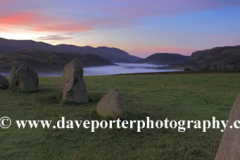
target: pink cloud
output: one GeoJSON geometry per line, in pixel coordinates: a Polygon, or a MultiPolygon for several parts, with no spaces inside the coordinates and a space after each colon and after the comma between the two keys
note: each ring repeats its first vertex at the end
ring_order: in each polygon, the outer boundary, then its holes
{"type": "Polygon", "coordinates": [[[27,13],[18,13],[20,14],[15,14],[7,16],[8,17],[0,18],[0,21],[1,25],[10,25],[14,26],[15,25],[19,26],[31,23],[37,20],[38,18],[37,16],[32,14],[31,12],[31,14],[27,13]]]}
{"type": "Polygon", "coordinates": [[[83,25],[76,24],[74,21],[63,19],[51,17],[46,17],[40,14],[38,14],[33,12],[29,13],[17,13],[4,17],[0,18],[0,21],[1,27],[26,27],[31,29],[29,30],[38,31],[44,31],[63,32],[80,32],[88,30],[91,30],[91,28],[83,25]]]}

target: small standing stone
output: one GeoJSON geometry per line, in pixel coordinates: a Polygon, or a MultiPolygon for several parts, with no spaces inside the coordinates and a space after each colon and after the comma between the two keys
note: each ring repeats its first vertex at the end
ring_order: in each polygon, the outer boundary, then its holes
{"type": "Polygon", "coordinates": [[[18,67],[15,66],[11,68],[10,73],[10,87],[17,86],[18,84],[17,79],[16,72],[18,68],[18,67]]]}
{"type": "Polygon", "coordinates": [[[113,87],[112,87],[106,95],[101,99],[97,105],[97,113],[101,116],[106,117],[108,116],[113,118],[114,119],[118,118],[119,117],[125,117],[125,111],[124,107],[123,100],[117,88],[113,87]]]}
{"type": "Polygon", "coordinates": [[[7,89],[9,85],[9,82],[8,81],[4,76],[0,75],[0,89],[7,89]]]}
{"type": "Polygon", "coordinates": [[[24,63],[23,65],[19,66],[16,72],[17,80],[17,82],[21,89],[27,91],[36,91],[38,88],[38,84],[39,80],[38,79],[38,75],[32,67],[28,64],[24,63]]]}
{"type": "Polygon", "coordinates": [[[81,61],[77,58],[75,58],[68,64],[64,67],[62,78],[62,82],[61,87],[63,95],[62,94],[62,99],[67,101],[80,103],[87,102],[89,101],[86,89],[86,87],[85,83],[83,79],[83,67],[81,61]]]}
{"type": "MultiPolygon", "coordinates": [[[[230,113],[229,120],[224,133],[222,137],[221,142],[216,155],[215,160],[236,160],[240,158],[240,129],[235,128],[234,129],[233,124],[236,120],[240,120],[240,93],[239,93],[236,99],[232,109],[230,113]],[[229,127],[232,126],[232,128],[229,127]]],[[[239,123],[236,124],[239,126],[239,123]]]]}

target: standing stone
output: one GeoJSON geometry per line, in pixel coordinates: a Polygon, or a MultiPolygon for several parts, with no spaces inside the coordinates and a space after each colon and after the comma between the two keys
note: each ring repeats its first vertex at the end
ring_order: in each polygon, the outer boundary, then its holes
{"type": "Polygon", "coordinates": [[[0,89],[7,89],[9,85],[9,82],[8,81],[4,76],[0,75],[0,89]]]}
{"type": "Polygon", "coordinates": [[[38,75],[29,64],[24,63],[23,65],[19,66],[16,72],[17,80],[17,82],[21,89],[27,91],[36,91],[38,88],[38,84],[39,80],[38,79],[38,75]]]}
{"type": "Polygon", "coordinates": [[[62,78],[62,82],[61,87],[63,95],[62,94],[62,99],[65,100],[72,102],[75,102],[79,103],[88,102],[88,97],[85,83],[83,79],[83,67],[81,61],[77,58],[75,58],[68,64],[64,67],[62,78]]]}
{"type": "Polygon", "coordinates": [[[10,85],[11,87],[19,85],[18,84],[17,79],[16,72],[18,68],[18,67],[15,66],[11,68],[10,73],[10,85]]]}
{"type": "Polygon", "coordinates": [[[123,100],[117,88],[113,87],[112,87],[106,95],[101,99],[97,105],[97,113],[101,116],[106,117],[108,116],[113,118],[114,119],[118,118],[119,117],[125,117],[125,111],[124,107],[123,100]]]}
{"type": "MultiPolygon", "coordinates": [[[[234,104],[232,109],[230,113],[229,120],[222,138],[220,145],[218,149],[217,156],[216,154],[215,160],[238,160],[240,157],[240,129],[234,129],[234,127],[229,127],[234,125],[233,124],[236,120],[240,120],[240,93],[239,93],[234,104]]],[[[239,123],[236,124],[239,126],[239,123]]]]}

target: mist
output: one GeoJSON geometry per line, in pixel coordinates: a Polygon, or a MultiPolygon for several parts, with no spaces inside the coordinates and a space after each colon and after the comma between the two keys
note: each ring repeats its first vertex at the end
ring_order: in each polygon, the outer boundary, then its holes
{"type": "MultiPolygon", "coordinates": [[[[114,63],[117,65],[107,66],[102,66],[90,67],[86,67],[82,70],[84,70],[84,76],[97,76],[106,75],[123,74],[140,73],[159,72],[166,72],[179,71],[183,71],[183,69],[160,69],[157,67],[166,67],[166,65],[145,64],[131,63],[114,63]]],[[[40,77],[57,77],[62,76],[62,70],[61,72],[47,73],[39,72],[38,75],[40,77]]],[[[1,73],[1,75],[6,76],[4,77],[9,77],[10,73],[1,73]]]]}

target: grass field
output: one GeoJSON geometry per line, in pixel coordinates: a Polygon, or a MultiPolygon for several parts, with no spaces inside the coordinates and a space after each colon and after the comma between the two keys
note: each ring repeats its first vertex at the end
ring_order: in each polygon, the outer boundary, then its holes
{"type": "Polygon", "coordinates": [[[192,160],[214,159],[223,133],[216,129],[209,129],[206,134],[199,129],[189,129],[182,133],[178,132],[177,129],[144,129],[141,133],[137,133],[135,129],[97,129],[95,133],[92,133],[88,130],[82,128],[78,129],[30,129],[29,127],[25,129],[18,129],[15,120],[42,120],[52,120],[56,123],[63,115],[66,119],[77,120],[83,120],[102,119],[96,115],[96,107],[98,102],[108,91],[110,87],[114,86],[118,89],[123,98],[125,107],[127,111],[127,119],[143,119],[147,116],[154,120],[163,120],[167,118],[171,120],[210,120],[214,116],[220,120],[224,120],[228,119],[229,114],[240,88],[240,73],[227,73],[225,74],[177,74],[167,75],[163,74],[159,75],[125,75],[103,76],[84,77],[90,99],[89,103],[82,104],[66,103],[59,100],[61,77],[51,78],[40,78],[39,91],[34,93],[28,93],[15,89],[0,90],[0,117],[7,116],[12,119],[12,125],[8,130],[0,129],[0,159],[98,159],[156,159],[171,160],[175,159],[192,160]]]}

